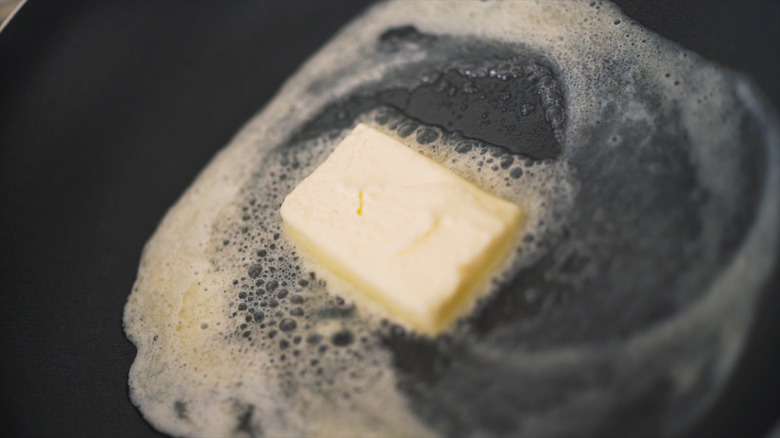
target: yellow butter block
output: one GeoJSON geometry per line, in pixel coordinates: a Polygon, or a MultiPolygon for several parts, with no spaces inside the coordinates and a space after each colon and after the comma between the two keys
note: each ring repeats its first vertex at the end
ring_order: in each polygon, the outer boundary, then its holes
{"type": "Polygon", "coordinates": [[[477,283],[487,275],[490,268],[506,252],[525,216],[518,206],[485,192],[437,163],[414,151],[396,139],[360,123],[315,171],[301,182],[284,200],[280,213],[288,231],[329,269],[352,283],[367,297],[382,305],[390,314],[423,333],[436,334],[446,327],[463,305],[467,304],[477,283]]]}

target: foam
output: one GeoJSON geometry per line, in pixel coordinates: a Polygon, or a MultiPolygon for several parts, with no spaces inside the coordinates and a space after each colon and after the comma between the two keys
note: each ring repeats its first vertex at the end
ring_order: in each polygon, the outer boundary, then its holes
{"type": "Polygon", "coordinates": [[[130,397],[150,423],[168,434],[186,436],[397,436],[614,434],[632,432],[629,426],[612,425],[629,404],[647,400],[657,434],[673,434],[688,425],[716,398],[744,344],[756,302],[777,258],[780,167],[777,122],[745,78],[708,63],[639,26],[607,2],[393,2],[379,4],[342,30],[286,83],[276,98],[221,151],[168,213],[146,247],[124,317],[125,332],[139,350],[130,372],[130,397]],[[409,145],[488,191],[522,205],[531,217],[509,260],[481,290],[483,299],[444,336],[430,340],[388,322],[380,309],[352,302],[350,288],[297,250],[283,233],[278,209],[285,195],[313,170],[359,120],[404,138],[409,145]],[[553,73],[537,84],[539,109],[561,147],[540,160],[427,124],[395,109],[382,106],[344,115],[333,103],[352,95],[370,96],[388,87],[410,90],[434,82],[447,70],[466,77],[521,81],[532,67],[553,73]],[[482,47],[486,53],[513,53],[516,58],[479,58],[482,47]],[[314,120],[333,120],[322,124],[299,136],[302,126],[314,120]]]}

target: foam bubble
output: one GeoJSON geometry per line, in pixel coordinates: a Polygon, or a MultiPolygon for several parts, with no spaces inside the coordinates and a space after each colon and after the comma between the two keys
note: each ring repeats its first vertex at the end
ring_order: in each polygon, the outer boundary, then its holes
{"type": "Polygon", "coordinates": [[[696,418],[720,391],[744,343],[754,306],[777,256],[780,173],[777,124],[746,81],[649,32],[606,2],[528,2],[395,2],[379,4],[345,28],[284,85],[278,96],[218,155],[168,213],[146,247],[124,317],[125,331],[139,351],[130,373],[130,396],[148,421],[166,433],[185,436],[390,436],[627,434],[638,431],[614,419],[637,414],[629,407],[637,405],[659,434],[675,433],[696,418]],[[480,290],[481,298],[447,333],[431,340],[389,321],[381,309],[355,302],[352,287],[324,270],[292,244],[282,230],[278,209],[285,195],[318,166],[358,121],[381,129],[484,189],[521,205],[530,215],[511,257],[480,290]]]}

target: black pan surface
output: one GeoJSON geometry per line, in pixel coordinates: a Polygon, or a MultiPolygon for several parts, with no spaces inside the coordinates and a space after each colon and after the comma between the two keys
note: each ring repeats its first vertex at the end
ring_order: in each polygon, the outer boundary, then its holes
{"type": "MultiPolygon", "coordinates": [[[[135,351],[121,331],[122,308],[133,281],[141,249],[163,215],[209,159],[258,110],[270,100],[282,82],[335,31],[367,6],[367,2],[148,2],[116,1],[52,2],[30,0],[0,34],[0,396],[3,436],[100,436],[133,437],[160,436],[144,422],[127,397],[126,379],[135,351]]],[[[772,2],[708,1],[679,2],[617,1],[627,13],[648,27],[709,58],[752,76],[776,107],[780,107],[780,5],[772,2]]],[[[689,431],[689,436],[763,436],[780,417],[780,290],[776,271],[750,342],[733,379],[712,411],[689,431]]]]}

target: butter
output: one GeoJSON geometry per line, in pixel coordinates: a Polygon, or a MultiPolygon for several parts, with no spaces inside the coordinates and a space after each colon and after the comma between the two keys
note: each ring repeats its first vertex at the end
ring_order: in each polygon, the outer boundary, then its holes
{"type": "Polygon", "coordinates": [[[351,282],[367,297],[379,304],[402,323],[424,333],[435,334],[441,331],[458,315],[461,308],[471,302],[475,286],[489,274],[490,269],[506,252],[525,216],[518,206],[487,193],[435,162],[414,151],[394,138],[360,123],[315,171],[301,182],[284,200],[280,213],[289,233],[331,271],[351,282]]]}

